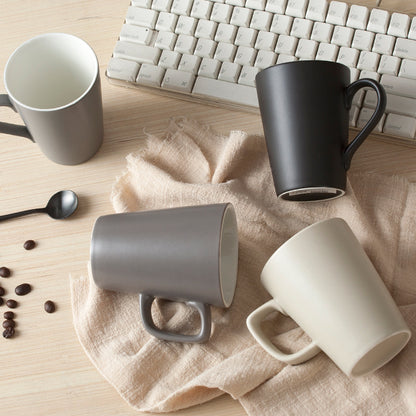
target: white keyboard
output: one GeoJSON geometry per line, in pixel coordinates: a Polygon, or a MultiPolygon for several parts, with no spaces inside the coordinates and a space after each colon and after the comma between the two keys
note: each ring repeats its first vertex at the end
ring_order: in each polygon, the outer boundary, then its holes
{"type": "MultiPolygon", "coordinates": [[[[134,87],[145,87],[183,98],[251,111],[259,111],[254,77],[261,69],[280,63],[298,60],[325,60],[343,63],[351,69],[351,82],[359,78],[372,78],[381,82],[387,93],[386,113],[375,130],[382,136],[416,143],[416,17],[337,1],[312,0],[132,0],[118,40],[107,68],[107,77],[118,84],[134,87]]],[[[376,103],[375,92],[362,90],[355,96],[350,113],[350,125],[360,129],[371,116],[376,103]]]]}

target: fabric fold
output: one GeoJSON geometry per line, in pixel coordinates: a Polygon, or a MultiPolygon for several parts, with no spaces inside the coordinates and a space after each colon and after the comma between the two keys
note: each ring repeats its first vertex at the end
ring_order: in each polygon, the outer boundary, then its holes
{"type": "MultiPolygon", "coordinates": [[[[416,236],[416,186],[402,178],[382,176],[357,170],[349,173],[346,196],[332,201],[313,203],[296,203],[278,200],[275,194],[264,139],[260,136],[252,136],[240,131],[233,131],[227,136],[216,133],[210,127],[185,119],[173,119],[166,134],[162,138],[148,134],[145,149],[127,156],[125,169],[116,180],[112,189],[111,198],[115,212],[139,211],[172,207],[227,202],[231,202],[236,210],[239,233],[239,270],[235,297],[230,309],[212,308],[212,334],[208,343],[196,345],[163,342],[151,337],[141,326],[137,294],[121,294],[103,291],[95,286],[88,271],[82,276],[70,276],[74,327],[85,352],[96,367],[130,405],[140,411],[161,412],[173,411],[205,402],[226,393],[239,400],[249,415],[330,414],[407,415],[416,408],[416,347],[413,339],[393,361],[373,374],[359,379],[349,379],[322,353],[305,364],[288,366],[272,358],[252,338],[244,322],[248,314],[271,297],[260,284],[260,272],[270,255],[291,236],[310,224],[330,217],[341,217],[350,225],[394,297],[411,329],[416,331],[416,282],[414,277],[416,236]]],[[[152,311],[156,323],[173,330],[198,328],[198,314],[183,304],[158,299],[152,311]]],[[[281,315],[271,315],[265,323],[265,330],[278,345],[294,351],[300,348],[310,340],[293,321],[281,315]]]]}

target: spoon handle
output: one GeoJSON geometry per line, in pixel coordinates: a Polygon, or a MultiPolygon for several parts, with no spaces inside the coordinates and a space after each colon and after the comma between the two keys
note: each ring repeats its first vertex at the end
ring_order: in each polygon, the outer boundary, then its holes
{"type": "Polygon", "coordinates": [[[35,213],[38,213],[45,212],[45,208],[34,208],[36,209],[31,209],[18,212],[9,214],[3,215],[0,216],[0,221],[2,221],[18,217],[35,213]]]}

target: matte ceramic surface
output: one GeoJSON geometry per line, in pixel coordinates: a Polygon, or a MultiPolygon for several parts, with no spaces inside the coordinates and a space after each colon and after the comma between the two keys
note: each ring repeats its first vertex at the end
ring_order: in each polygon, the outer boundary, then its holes
{"type": "Polygon", "coordinates": [[[338,63],[322,61],[299,61],[277,65],[265,69],[256,75],[256,85],[263,126],[276,192],[279,197],[288,200],[301,201],[331,199],[345,194],[346,176],[353,154],[376,125],[384,113],[386,97],[383,87],[376,81],[369,79],[362,79],[350,84],[350,72],[348,67],[338,63]],[[364,86],[375,90],[378,97],[378,103],[372,118],[352,142],[348,145],[349,112],[354,94],[364,86]]]}
{"type": "Polygon", "coordinates": [[[0,124],[0,131],[25,136],[36,142],[47,157],[58,164],[73,165],[81,163],[92,157],[99,149],[103,140],[103,113],[98,62],[94,52],[86,42],[72,35],[60,33],[51,33],[37,36],[21,45],[10,57],[5,67],[4,82],[8,95],[1,95],[0,105],[8,105],[18,112],[26,125],[27,130],[21,126],[0,124]]]}
{"type": "Polygon", "coordinates": [[[122,292],[140,293],[142,317],[145,327],[154,335],[164,339],[186,342],[201,342],[206,340],[210,333],[210,310],[206,305],[229,307],[233,299],[237,279],[238,247],[237,223],[233,206],[229,204],[212,204],[214,205],[196,206],[109,215],[98,218],[94,227],[91,244],[91,264],[94,281],[101,288],[122,292]],[[197,308],[201,316],[202,324],[201,333],[195,337],[178,334],[169,334],[156,328],[151,318],[151,304],[155,297],[190,303],[197,308]]]}
{"type": "Polygon", "coordinates": [[[349,376],[358,376],[372,372],[386,363],[402,350],[410,338],[411,334],[393,299],[358,241],[345,221],[337,217],[313,225],[298,233],[279,248],[267,262],[261,274],[261,281],[273,299],[253,312],[247,319],[248,328],[259,343],[275,358],[291,364],[296,364],[306,361],[322,350],[349,376]],[[286,354],[279,350],[265,335],[261,329],[260,323],[267,315],[276,310],[288,315],[312,338],[312,344],[293,354],[286,354]]]}

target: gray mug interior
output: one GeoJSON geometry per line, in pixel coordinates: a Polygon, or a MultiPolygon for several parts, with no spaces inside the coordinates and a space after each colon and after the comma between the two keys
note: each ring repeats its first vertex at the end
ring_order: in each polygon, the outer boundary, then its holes
{"type": "Polygon", "coordinates": [[[72,35],[60,33],[51,33],[38,36],[25,42],[12,54],[7,63],[4,77],[5,85],[10,97],[22,106],[39,110],[49,110],[67,106],[77,101],[88,92],[94,83],[98,73],[98,64],[96,56],[90,46],[84,41],[72,35]]]}

